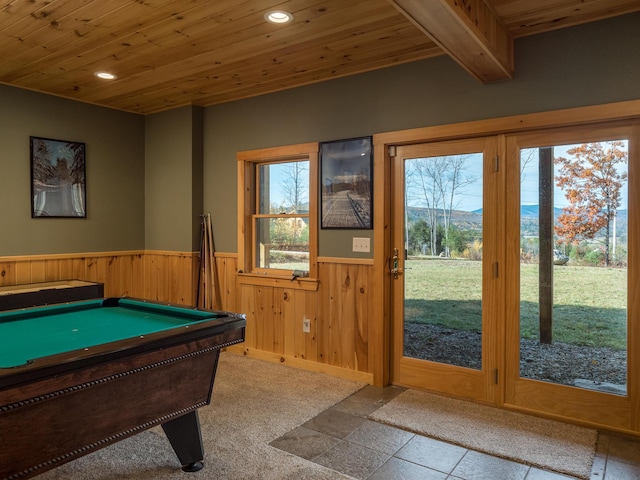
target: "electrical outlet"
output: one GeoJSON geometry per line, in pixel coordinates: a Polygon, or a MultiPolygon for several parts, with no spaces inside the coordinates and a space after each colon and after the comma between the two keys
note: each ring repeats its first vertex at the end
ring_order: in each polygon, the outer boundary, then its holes
{"type": "Polygon", "coordinates": [[[305,317],[304,319],[303,317],[303,332],[306,333],[310,333],[311,329],[311,324],[310,319],[305,317]]]}
{"type": "Polygon", "coordinates": [[[362,237],[353,237],[352,251],[355,252],[366,252],[364,253],[370,252],[370,238],[362,237]]]}

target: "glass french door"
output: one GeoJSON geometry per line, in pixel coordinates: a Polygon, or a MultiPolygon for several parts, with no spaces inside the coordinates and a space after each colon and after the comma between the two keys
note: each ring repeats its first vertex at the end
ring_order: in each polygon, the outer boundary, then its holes
{"type": "Polygon", "coordinates": [[[498,371],[496,362],[501,354],[501,346],[495,341],[499,315],[496,294],[500,280],[497,269],[500,253],[497,245],[501,227],[499,211],[487,216],[486,206],[494,203],[503,182],[500,170],[496,165],[497,139],[491,138],[422,144],[398,147],[393,161],[393,230],[389,263],[393,296],[393,334],[392,381],[396,384],[416,387],[483,401],[495,401],[498,371]]]}
{"type": "Polygon", "coordinates": [[[637,307],[629,293],[637,282],[637,229],[634,214],[637,208],[637,188],[631,188],[635,175],[630,146],[631,128],[604,126],[507,136],[507,235],[506,344],[505,359],[506,377],[504,402],[508,405],[621,429],[637,428],[638,418],[633,412],[630,381],[632,366],[636,364],[637,327],[628,320],[637,317],[637,307]]]}
{"type": "Polygon", "coordinates": [[[400,146],[392,157],[391,246],[389,264],[392,305],[392,383],[424,389],[558,418],[623,430],[640,431],[640,403],[637,391],[637,372],[640,332],[636,320],[640,314],[638,235],[639,178],[635,170],[640,147],[632,142],[634,127],[601,125],[531,133],[400,146]]]}

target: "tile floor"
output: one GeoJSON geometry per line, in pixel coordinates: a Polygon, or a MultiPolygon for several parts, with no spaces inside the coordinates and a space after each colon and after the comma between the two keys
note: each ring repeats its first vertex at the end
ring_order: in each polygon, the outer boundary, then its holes
{"type": "MultiPolygon", "coordinates": [[[[271,443],[275,447],[361,480],[567,480],[572,478],[492,456],[418,435],[368,420],[367,416],[402,392],[403,388],[393,387],[380,388],[369,386],[358,392],[271,443]]],[[[591,480],[640,480],[640,442],[616,436],[599,434],[596,456],[592,470],[591,480]]]]}

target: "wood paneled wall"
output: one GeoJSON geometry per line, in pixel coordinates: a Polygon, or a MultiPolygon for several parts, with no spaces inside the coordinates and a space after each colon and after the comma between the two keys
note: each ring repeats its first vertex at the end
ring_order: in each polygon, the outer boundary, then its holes
{"type": "Polygon", "coordinates": [[[133,296],[142,296],[145,292],[143,283],[144,257],[144,252],[117,252],[115,253],[95,253],[72,255],[48,255],[9,257],[0,257],[0,285],[5,286],[52,281],[76,279],[103,283],[105,287],[105,295],[112,296],[128,295],[133,296]]]}
{"type": "Polygon", "coordinates": [[[287,280],[278,283],[270,284],[259,278],[238,277],[239,304],[237,310],[247,315],[247,331],[245,343],[234,348],[244,354],[371,383],[373,379],[370,366],[369,321],[372,315],[370,288],[372,280],[372,265],[347,263],[350,259],[342,259],[343,263],[318,261],[319,272],[316,289],[301,286],[287,280]],[[303,322],[305,318],[310,320],[310,333],[303,332],[303,322]]]}
{"type": "MultiPolygon", "coordinates": [[[[237,254],[216,253],[217,276],[222,309],[247,314],[246,343],[229,348],[237,353],[368,382],[372,381],[370,361],[369,320],[373,314],[371,304],[372,264],[349,263],[349,259],[319,261],[319,275],[312,288],[304,287],[287,279],[270,284],[263,280],[254,282],[237,274],[237,254]],[[311,333],[303,333],[303,318],[311,320],[311,333]]],[[[194,305],[196,300],[198,277],[198,252],[131,251],[82,254],[46,255],[14,257],[0,257],[0,286],[74,279],[104,283],[105,296],[128,296],[175,304],[194,305]]]]}
{"type": "Polygon", "coordinates": [[[111,252],[80,254],[47,255],[12,257],[0,257],[0,286],[74,279],[104,283],[105,296],[128,296],[179,304],[193,304],[195,299],[195,288],[198,262],[197,253],[156,252],[135,251],[131,252],[111,252]]]}

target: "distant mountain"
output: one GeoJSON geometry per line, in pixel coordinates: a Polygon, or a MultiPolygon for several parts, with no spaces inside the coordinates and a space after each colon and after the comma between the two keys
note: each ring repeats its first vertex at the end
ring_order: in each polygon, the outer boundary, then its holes
{"type": "MultiPolygon", "coordinates": [[[[482,220],[483,208],[471,211],[455,210],[452,213],[452,222],[462,228],[469,228],[473,229],[481,225],[482,220]]],[[[530,227],[536,227],[539,217],[539,205],[521,205],[521,219],[524,220],[523,227],[525,222],[530,227]]],[[[622,235],[626,233],[628,224],[628,210],[619,210],[617,213],[616,224],[616,228],[618,235],[622,235]]],[[[410,221],[427,220],[428,216],[428,209],[416,207],[409,207],[407,213],[410,221]]],[[[554,217],[557,219],[562,212],[562,208],[554,208],[554,217]]],[[[440,211],[439,215],[442,215],[442,211],[440,211]]]]}
{"type": "MultiPolygon", "coordinates": [[[[482,209],[479,213],[460,210],[453,210],[451,216],[454,224],[461,228],[472,229],[476,229],[480,227],[482,223],[482,209]]],[[[428,209],[419,207],[409,207],[407,213],[408,218],[410,222],[422,220],[428,221],[428,209]]],[[[439,210],[439,216],[443,216],[443,211],[439,210]]]]}
{"type": "MultiPolygon", "coordinates": [[[[539,218],[539,205],[521,205],[521,218],[539,218]]],[[[562,208],[554,208],[554,217],[557,218],[562,212],[562,208]]]]}
{"type": "MultiPolygon", "coordinates": [[[[539,218],[539,205],[521,205],[521,218],[539,218]]],[[[617,215],[618,221],[622,221],[626,224],[627,214],[627,210],[618,210],[617,215]]],[[[557,218],[562,212],[562,208],[554,208],[554,216],[557,218]]],[[[483,212],[483,208],[474,210],[470,213],[481,215],[483,212]]]]}
{"type": "MultiPolygon", "coordinates": [[[[521,218],[539,218],[539,205],[521,205],[521,218]]],[[[562,213],[562,209],[558,208],[554,208],[554,214],[556,218],[562,213]]],[[[483,208],[472,211],[472,213],[479,214],[479,215],[483,213],[483,208]]]]}

